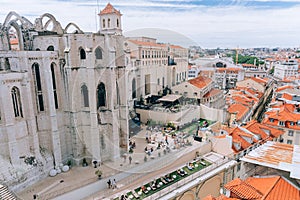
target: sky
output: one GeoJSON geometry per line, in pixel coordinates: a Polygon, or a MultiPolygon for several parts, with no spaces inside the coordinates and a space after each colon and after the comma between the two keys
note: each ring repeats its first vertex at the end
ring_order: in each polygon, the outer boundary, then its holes
{"type": "Polygon", "coordinates": [[[99,27],[97,14],[109,2],[123,14],[122,19],[122,28],[125,36],[145,36],[156,37],[161,42],[178,44],[183,46],[196,45],[205,48],[223,48],[280,47],[300,47],[300,0],[110,0],[110,1],[98,0],[0,0],[1,5],[0,14],[0,23],[3,23],[9,11],[14,11],[30,20],[32,23],[38,17],[45,13],[50,13],[60,22],[63,28],[70,22],[75,22],[84,32],[96,32],[99,27]]]}

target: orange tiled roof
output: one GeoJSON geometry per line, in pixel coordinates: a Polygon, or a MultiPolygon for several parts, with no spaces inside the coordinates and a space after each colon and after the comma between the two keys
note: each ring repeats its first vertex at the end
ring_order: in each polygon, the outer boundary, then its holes
{"type": "Polygon", "coordinates": [[[236,113],[236,119],[237,121],[241,120],[241,119],[249,110],[249,108],[243,105],[238,103],[233,103],[235,104],[229,105],[231,106],[227,109],[229,113],[234,114],[232,113],[236,113]]]}
{"type": "MultiPolygon", "coordinates": [[[[278,126],[278,121],[289,122],[295,122],[295,123],[300,120],[300,114],[299,112],[295,112],[295,105],[291,104],[283,104],[282,106],[278,106],[280,107],[276,109],[278,110],[272,110],[265,113],[268,117],[266,117],[263,121],[264,123],[275,126],[278,126]],[[269,118],[274,119],[274,122],[272,122],[268,119],[271,119],[269,118]]],[[[292,126],[288,126],[288,124],[286,124],[287,128],[298,129],[300,129],[297,125],[292,126]]]]}
{"type": "Polygon", "coordinates": [[[207,98],[208,98],[216,95],[223,92],[221,91],[223,90],[216,89],[212,89],[202,97],[207,98]]]}
{"type": "Polygon", "coordinates": [[[236,73],[242,70],[239,68],[218,68],[217,67],[216,72],[222,72],[226,71],[228,74],[228,72],[232,72],[236,73]]]}
{"type": "Polygon", "coordinates": [[[267,177],[259,178],[251,177],[243,181],[240,179],[236,179],[228,183],[224,186],[226,189],[231,191],[231,196],[237,197],[241,199],[250,200],[256,199],[261,200],[287,199],[300,200],[300,191],[280,176],[275,176],[273,177],[267,177]]]}
{"type": "Polygon", "coordinates": [[[14,39],[10,39],[10,44],[13,45],[18,45],[19,43],[17,38],[12,38],[14,39]]]}
{"type": "Polygon", "coordinates": [[[184,49],[184,48],[178,45],[170,45],[170,48],[179,49],[184,49]]]}
{"type": "Polygon", "coordinates": [[[265,85],[267,84],[267,81],[261,78],[257,77],[251,77],[251,79],[258,83],[265,85]]]}
{"type": "Polygon", "coordinates": [[[109,2],[103,10],[102,9],[100,13],[101,15],[106,14],[114,14],[121,15],[120,11],[116,10],[109,2]]]}
{"type": "Polygon", "coordinates": [[[199,76],[195,78],[188,81],[188,82],[196,87],[201,89],[207,86],[212,83],[212,79],[211,79],[207,77],[199,76]]]}
{"type": "Polygon", "coordinates": [[[244,67],[258,67],[252,64],[249,64],[245,63],[241,65],[244,67]]]}
{"type": "Polygon", "coordinates": [[[291,85],[287,85],[277,88],[276,92],[279,92],[286,89],[292,89],[295,87],[291,85]]]}
{"type": "Polygon", "coordinates": [[[143,46],[158,47],[166,47],[166,45],[164,44],[160,44],[152,42],[148,42],[135,40],[128,40],[131,42],[137,45],[143,46]]]}
{"type": "Polygon", "coordinates": [[[246,124],[244,128],[245,128],[251,132],[255,134],[260,135],[263,140],[266,140],[270,137],[278,137],[283,134],[284,134],[284,131],[273,128],[263,124],[256,122],[258,121],[252,120],[246,124]],[[269,135],[266,133],[269,132],[269,135]]]}

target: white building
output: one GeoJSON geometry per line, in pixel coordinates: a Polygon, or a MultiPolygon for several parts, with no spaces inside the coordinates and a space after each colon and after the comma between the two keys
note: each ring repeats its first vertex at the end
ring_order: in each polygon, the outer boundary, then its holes
{"type": "Polygon", "coordinates": [[[274,77],[276,77],[280,79],[283,79],[287,77],[296,76],[298,75],[298,62],[295,60],[287,60],[289,61],[285,61],[279,62],[279,61],[275,64],[274,71],[274,77]]]}
{"type": "Polygon", "coordinates": [[[85,33],[76,25],[72,23],[63,28],[57,20],[50,14],[46,13],[32,23],[28,20],[14,12],[9,13],[4,23],[0,25],[0,33],[4,36],[0,43],[0,144],[0,164],[6,167],[0,167],[1,181],[17,189],[33,182],[45,175],[53,168],[68,161],[79,164],[84,157],[88,162],[92,160],[101,161],[118,158],[122,152],[127,151],[128,144],[128,119],[126,66],[130,56],[124,51],[124,38],[121,27],[121,13],[110,4],[99,13],[101,26],[99,33],[85,33]],[[8,35],[11,29],[16,30],[18,41],[18,48],[12,50],[8,35]],[[77,29],[72,33],[67,32],[70,27],[77,29]],[[53,24],[52,28],[48,24],[53,24]]]}

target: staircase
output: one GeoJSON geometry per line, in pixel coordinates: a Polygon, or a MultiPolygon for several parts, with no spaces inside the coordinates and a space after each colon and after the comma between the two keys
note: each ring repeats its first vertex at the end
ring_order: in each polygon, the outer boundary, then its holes
{"type": "Polygon", "coordinates": [[[17,200],[17,199],[13,193],[9,191],[7,187],[3,185],[0,184],[0,200],[17,200]]]}

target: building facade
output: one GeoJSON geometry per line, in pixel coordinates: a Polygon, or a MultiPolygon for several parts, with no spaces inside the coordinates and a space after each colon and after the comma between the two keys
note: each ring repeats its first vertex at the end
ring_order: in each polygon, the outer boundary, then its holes
{"type": "Polygon", "coordinates": [[[47,174],[48,170],[55,168],[60,164],[68,161],[72,163],[81,163],[82,159],[101,161],[118,158],[123,151],[127,151],[128,129],[127,84],[126,67],[129,56],[124,49],[124,38],[121,27],[121,13],[109,3],[99,14],[101,27],[99,33],[84,33],[76,24],[70,23],[64,29],[52,14],[45,13],[33,23],[14,12],[9,13],[5,21],[0,27],[2,38],[0,42],[0,74],[1,86],[0,105],[1,164],[6,163],[7,169],[1,168],[2,182],[10,183],[11,179],[15,178],[12,174],[18,168],[22,168],[26,171],[35,171],[34,176],[27,179],[37,177],[42,173],[47,174]],[[18,47],[11,48],[9,33],[11,29],[15,30],[18,41],[18,47]],[[73,34],[68,32],[70,27],[76,30],[73,34]],[[25,158],[31,158],[29,165],[25,158]],[[52,28],[48,25],[52,23],[52,28]]]}

